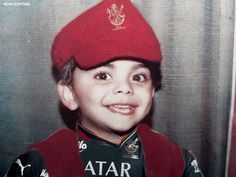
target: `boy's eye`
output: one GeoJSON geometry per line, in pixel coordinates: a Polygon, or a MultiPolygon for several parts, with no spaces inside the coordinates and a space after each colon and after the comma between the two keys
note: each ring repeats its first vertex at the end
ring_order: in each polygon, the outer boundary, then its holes
{"type": "Polygon", "coordinates": [[[108,80],[112,78],[111,75],[107,74],[109,73],[102,72],[95,75],[95,77],[96,79],[101,80],[108,80]]]}
{"type": "Polygon", "coordinates": [[[143,74],[137,74],[133,75],[133,79],[132,77],[133,81],[136,81],[141,82],[146,81],[146,76],[143,74]]]}

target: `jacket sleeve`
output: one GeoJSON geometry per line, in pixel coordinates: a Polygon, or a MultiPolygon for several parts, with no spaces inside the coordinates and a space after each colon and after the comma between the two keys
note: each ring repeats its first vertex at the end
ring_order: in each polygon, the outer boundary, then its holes
{"type": "Polygon", "coordinates": [[[183,152],[183,156],[185,161],[185,167],[183,175],[183,177],[204,177],[204,176],[201,171],[198,165],[198,164],[197,160],[195,156],[190,150],[184,149],[181,151],[183,152]]]}
{"type": "Polygon", "coordinates": [[[48,172],[47,174],[47,169],[44,162],[43,158],[36,152],[38,151],[31,151],[21,155],[13,162],[8,171],[5,177],[49,177],[48,172]]]}

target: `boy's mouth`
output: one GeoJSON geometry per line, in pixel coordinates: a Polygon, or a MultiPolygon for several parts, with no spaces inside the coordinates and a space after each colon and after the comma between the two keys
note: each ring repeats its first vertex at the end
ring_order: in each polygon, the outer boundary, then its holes
{"type": "Polygon", "coordinates": [[[133,114],[135,112],[136,106],[130,105],[123,105],[115,104],[113,105],[108,105],[107,107],[110,111],[114,113],[118,113],[122,114],[127,115],[133,114]]]}

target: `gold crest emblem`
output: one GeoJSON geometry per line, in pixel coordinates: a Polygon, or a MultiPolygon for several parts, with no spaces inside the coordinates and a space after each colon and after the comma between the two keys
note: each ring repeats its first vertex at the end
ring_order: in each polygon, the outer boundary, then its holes
{"type": "Polygon", "coordinates": [[[127,151],[128,155],[127,157],[134,159],[139,159],[139,156],[136,154],[135,154],[139,148],[138,142],[139,142],[138,138],[136,138],[136,139],[126,146],[125,149],[127,151]]]}
{"type": "Polygon", "coordinates": [[[124,23],[125,19],[125,16],[126,18],[125,14],[123,14],[124,5],[123,4],[119,7],[121,8],[119,10],[116,4],[112,4],[110,10],[108,7],[107,10],[107,14],[109,15],[108,18],[111,24],[115,26],[115,30],[124,29],[125,27],[120,26],[124,23]]]}

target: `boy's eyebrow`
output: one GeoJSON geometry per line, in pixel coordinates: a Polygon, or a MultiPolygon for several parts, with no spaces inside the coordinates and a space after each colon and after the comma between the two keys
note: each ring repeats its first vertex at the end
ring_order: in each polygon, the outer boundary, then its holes
{"type": "Polygon", "coordinates": [[[106,63],[108,64],[104,65],[105,67],[114,68],[114,65],[110,63],[106,63]]]}
{"type": "Polygon", "coordinates": [[[141,68],[148,69],[148,67],[142,63],[139,63],[135,65],[134,64],[133,69],[137,69],[141,68]]]}
{"type": "MultiPolygon", "coordinates": [[[[141,68],[148,69],[148,67],[142,63],[138,63],[134,65],[133,64],[132,69],[137,69],[141,68]]],[[[115,67],[114,64],[110,63],[107,64],[103,66],[110,68],[114,68],[115,67]]]]}

